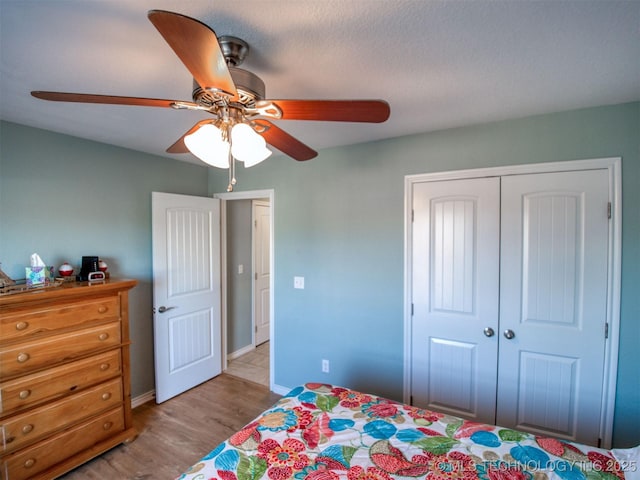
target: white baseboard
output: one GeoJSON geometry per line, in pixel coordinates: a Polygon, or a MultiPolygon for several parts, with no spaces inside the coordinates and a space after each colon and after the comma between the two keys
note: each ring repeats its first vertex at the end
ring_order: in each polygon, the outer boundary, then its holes
{"type": "Polygon", "coordinates": [[[291,388],[275,384],[274,384],[272,389],[271,391],[275,393],[283,396],[287,394],[291,391],[291,388]]]}
{"type": "Polygon", "coordinates": [[[134,397],[131,402],[132,409],[155,399],[155,389],[141,395],[134,397]]]}
{"type": "Polygon", "coordinates": [[[248,345],[242,348],[231,353],[227,354],[227,361],[232,360],[252,351],[255,349],[255,346],[251,344],[248,345]]]}

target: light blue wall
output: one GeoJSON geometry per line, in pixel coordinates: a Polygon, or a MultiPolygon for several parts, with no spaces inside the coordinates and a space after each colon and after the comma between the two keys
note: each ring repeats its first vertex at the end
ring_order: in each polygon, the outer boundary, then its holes
{"type": "Polygon", "coordinates": [[[251,269],[252,265],[251,248],[251,225],[252,209],[251,200],[234,200],[226,202],[227,224],[227,354],[232,354],[237,351],[252,344],[252,307],[251,303],[252,295],[251,269]],[[243,265],[243,273],[239,273],[238,265],[243,265]]]}
{"type": "Polygon", "coordinates": [[[134,398],[154,389],[153,353],[151,233],[151,191],[207,196],[207,169],[203,167],[5,122],[0,122],[0,260],[3,270],[14,279],[24,278],[24,268],[33,252],[37,252],[49,264],[57,266],[66,260],[78,269],[82,255],[97,255],[106,260],[112,276],[137,279],[139,283],[130,293],[131,362],[132,394],[134,398]]]}
{"type": "MultiPolygon", "coordinates": [[[[623,246],[621,332],[614,438],[616,447],[640,444],[640,286],[640,157],[640,103],[630,103],[448,130],[349,147],[326,150],[310,162],[298,162],[279,156],[247,170],[239,168],[237,190],[275,189],[275,383],[288,388],[307,381],[326,381],[401,399],[403,386],[403,289],[404,175],[481,167],[621,156],[623,160],[623,246]],[[293,290],[293,276],[305,276],[305,290],[293,290]],[[321,374],[322,358],[331,361],[331,373],[321,374]]],[[[225,191],[226,172],[211,170],[209,193],[225,191]]]]}
{"type": "MultiPolygon", "coordinates": [[[[618,448],[640,443],[640,217],[638,210],[640,203],[640,102],[425,134],[321,152],[317,159],[299,163],[279,155],[249,170],[238,169],[238,190],[275,189],[275,302],[276,384],[290,387],[306,381],[326,381],[365,389],[398,399],[402,397],[403,353],[403,187],[404,175],[479,167],[616,156],[623,157],[623,247],[621,333],[614,440],[618,448]],[[293,276],[305,276],[305,290],[293,290],[293,276]],[[321,358],[331,360],[331,374],[320,374],[321,358]]],[[[208,184],[202,167],[0,121],[0,260],[3,270],[18,279],[30,254],[36,251],[53,264],[94,253],[106,257],[113,274],[140,280],[131,296],[133,396],[142,395],[153,388],[153,348],[151,306],[151,191],[203,195],[226,190],[226,173],[211,169],[208,184]]]]}

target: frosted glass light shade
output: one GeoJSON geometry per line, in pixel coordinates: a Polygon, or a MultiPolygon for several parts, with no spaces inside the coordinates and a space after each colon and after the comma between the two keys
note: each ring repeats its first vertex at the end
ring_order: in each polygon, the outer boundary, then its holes
{"type": "Polygon", "coordinates": [[[221,130],[212,124],[205,124],[193,133],[184,137],[184,142],[191,153],[206,163],[215,167],[222,168],[229,168],[229,152],[230,146],[228,142],[223,140],[221,130]]]}
{"type": "Polygon", "coordinates": [[[261,162],[270,156],[272,152],[266,148],[266,143],[263,137],[257,133],[248,125],[243,123],[239,123],[232,128],[231,135],[232,144],[231,148],[231,152],[234,158],[244,162],[246,168],[253,166],[261,162]]]}

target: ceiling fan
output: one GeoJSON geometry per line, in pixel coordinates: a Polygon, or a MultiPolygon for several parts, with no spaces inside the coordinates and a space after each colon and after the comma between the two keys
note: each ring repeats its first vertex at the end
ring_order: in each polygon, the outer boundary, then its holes
{"type": "Polygon", "coordinates": [[[382,100],[307,100],[265,99],[265,84],[257,75],[238,67],[246,57],[250,46],[242,40],[231,36],[218,37],[210,27],[199,21],[181,14],[160,10],[149,10],[148,18],[181,60],[194,78],[193,101],[42,91],[30,92],[36,98],[53,101],[157,107],[205,111],[214,117],[198,122],[165,151],[169,153],[192,153],[211,165],[229,169],[229,192],[235,183],[235,160],[241,160],[249,167],[272,153],[264,148],[265,142],[296,160],[302,161],[317,157],[317,152],[275,125],[271,120],[301,120],[380,123],[389,119],[390,111],[388,103],[382,100]],[[247,144],[257,146],[258,154],[244,151],[247,144]],[[213,147],[222,149],[222,155],[211,153],[213,147]]]}

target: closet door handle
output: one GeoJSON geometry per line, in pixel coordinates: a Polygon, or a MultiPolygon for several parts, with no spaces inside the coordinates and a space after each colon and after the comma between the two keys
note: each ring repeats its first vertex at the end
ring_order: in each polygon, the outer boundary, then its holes
{"type": "Polygon", "coordinates": [[[487,337],[491,337],[495,334],[494,330],[490,327],[486,327],[483,331],[485,336],[487,337]]]}
{"type": "Polygon", "coordinates": [[[510,329],[508,329],[504,331],[504,337],[510,340],[514,338],[515,337],[515,333],[510,329]]]}

